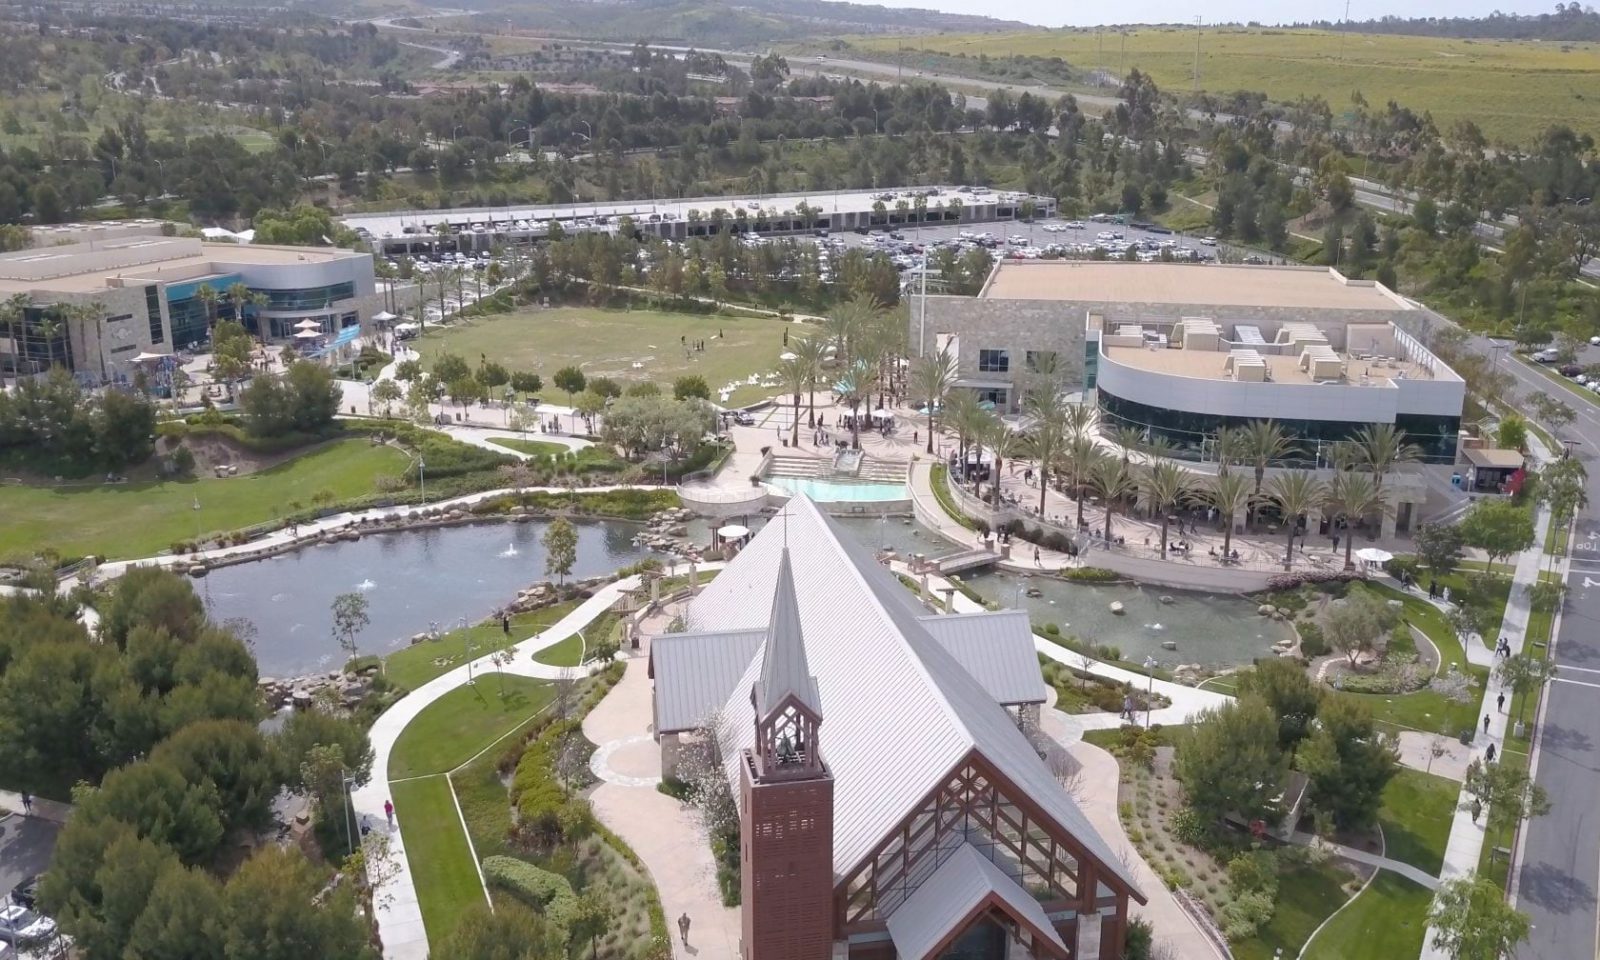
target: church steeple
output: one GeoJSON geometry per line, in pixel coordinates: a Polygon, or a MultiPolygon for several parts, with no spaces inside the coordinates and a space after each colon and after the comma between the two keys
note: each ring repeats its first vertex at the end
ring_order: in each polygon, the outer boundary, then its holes
{"type": "Polygon", "coordinates": [[[765,776],[797,774],[822,769],[815,736],[822,717],[816,681],[808,665],[789,553],[786,546],[781,554],[774,599],[765,641],[760,676],[751,693],[756,725],[756,755],[759,772],[765,776]]]}

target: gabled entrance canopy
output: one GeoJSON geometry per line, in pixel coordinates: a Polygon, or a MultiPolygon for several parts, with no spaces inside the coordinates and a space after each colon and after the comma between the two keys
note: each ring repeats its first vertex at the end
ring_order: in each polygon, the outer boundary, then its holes
{"type": "Polygon", "coordinates": [[[1039,902],[970,844],[963,844],[888,917],[886,924],[899,960],[926,960],[936,956],[974,922],[993,912],[999,912],[1027,933],[1037,956],[1067,958],[1070,953],[1039,902]]]}

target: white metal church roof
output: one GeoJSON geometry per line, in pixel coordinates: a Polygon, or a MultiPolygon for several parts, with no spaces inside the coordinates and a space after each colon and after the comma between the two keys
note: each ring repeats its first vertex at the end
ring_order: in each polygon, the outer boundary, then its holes
{"type": "MultiPolygon", "coordinates": [[[[781,554],[787,541],[797,590],[799,615],[809,666],[816,679],[823,721],[816,736],[822,757],[833,774],[835,798],[834,870],[837,879],[852,871],[969,753],[976,751],[1019,788],[1131,890],[1136,883],[1034,751],[1010,715],[925,627],[912,594],[803,496],[795,496],[780,517],[769,523],[690,605],[685,618],[692,632],[765,629],[771,611],[781,554]]],[[[753,659],[723,705],[719,736],[728,775],[737,786],[741,751],[752,746],[755,725],[749,694],[760,673],[760,656],[753,659]]]]}

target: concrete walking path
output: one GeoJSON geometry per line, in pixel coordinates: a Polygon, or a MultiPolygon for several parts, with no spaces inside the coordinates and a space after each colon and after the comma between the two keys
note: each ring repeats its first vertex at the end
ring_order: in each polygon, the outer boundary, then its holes
{"type": "Polygon", "coordinates": [[[1391,871],[1430,890],[1437,890],[1440,885],[1440,879],[1411,864],[1344,845],[1330,842],[1309,833],[1296,832],[1290,836],[1290,842],[1302,846],[1314,846],[1328,851],[1342,858],[1373,867],[1391,871]]]}
{"type": "MultiPolygon", "coordinates": [[[[1507,640],[1513,656],[1524,650],[1531,609],[1530,589],[1537,583],[1548,558],[1545,553],[1550,517],[1549,509],[1541,508],[1535,514],[1535,543],[1517,556],[1514,577],[1499,634],[1507,640]]],[[[1489,745],[1493,744],[1499,758],[1503,754],[1510,717],[1496,707],[1497,697],[1504,692],[1509,704],[1514,699],[1513,691],[1502,683],[1494,669],[1500,661],[1491,646],[1499,637],[1466,643],[1468,662],[1492,669],[1480,705],[1483,716],[1475,726],[1475,737],[1470,749],[1472,759],[1485,760],[1489,745]]],[[[1471,812],[1472,798],[1463,787],[1455,813],[1439,879],[1443,882],[1476,874],[1487,834],[1488,810],[1483,810],[1475,821],[1471,812]]],[[[1447,953],[1433,946],[1434,929],[1429,926],[1421,955],[1422,960],[1447,960],[1447,953]]]]}

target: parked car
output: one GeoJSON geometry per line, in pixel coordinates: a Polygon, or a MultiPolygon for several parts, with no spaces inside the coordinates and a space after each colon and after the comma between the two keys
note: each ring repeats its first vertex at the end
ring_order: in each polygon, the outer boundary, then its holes
{"type": "Polygon", "coordinates": [[[1554,349],[1547,348],[1536,352],[1532,355],[1532,359],[1539,363],[1546,364],[1554,362],[1558,356],[1558,352],[1554,349]]]}
{"type": "Polygon", "coordinates": [[[25,878],[11,891],[10,898],[14,903],[30,909],[36,907],[39,876],[30,876],[25,878]]]}
{"type": "Polygon", "coordinates": [[[755,422],[754,418],[750,413],[741,410],[733,413],[733,419],[735,423],[741,426],[754,426],[755,422]]]}
{"type": "Polygon", "coordinates": [[[11,903],[0,907],[0,939],[15,945],[38,943],[47,940],[56,933],[56,922],[19,904],[11,903]]]}

